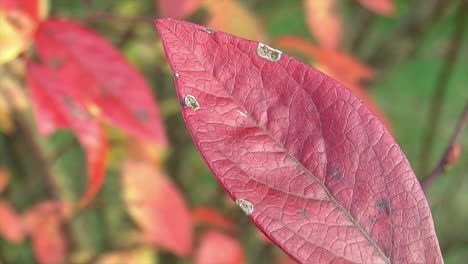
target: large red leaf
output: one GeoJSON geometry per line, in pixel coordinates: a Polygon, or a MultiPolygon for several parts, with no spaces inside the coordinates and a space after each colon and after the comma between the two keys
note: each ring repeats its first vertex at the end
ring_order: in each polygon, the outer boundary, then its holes
{"type": "Polygon", "coordinates": [[[149,140],[163,146],[167,145],[162,121],[149,87],[142,75],[121,55],[119,51],[100,36],[90,30],[71,22],[56,20],[48,20],[41,24],[35,37],[37,50],[40,56],[46,65],[53,69],[56,75],[66,82],[62,89],[66,90],[72,99],[80,102],[95,115],[100,116],[118,127],[135,136],[149,140]]]}
{"type": "Polygon", "coordinates": [[[69,128],[73,130],[82,145],[86,151],[88,168],[89,182],[89,187],[79,203],[79,207],[83,207],[91,201],[102,185],[104,179],[107,159],[108,148],[107,139],[102,126],[97,120],[88,114],[84,106],[79,102],[73,101],[64,88],[67,84],[67,80],[62,80],[54,71],[34,63],[28,63],[27,79],[32,98],[32,102],[39,132],[47,135],[60,128],[69,128]]]}
{"type": "Polygon", "coordinates": [[[178,96],[184,102],[183,115],[194,141],[208,165],[223,187],[264,233],[300,263],[443,263],[428,203],[407,159],[388,131],[363,103],[346,88],[329,77],[289,56],[262,44],[238,38],[224,33],[207,31],[204,27],[181,21],[163,19],[155,22],[164,44],[165,51],[175,75],[178,96]]]}
{"type": "Polygon", "coordinates": [[[144,161],[129,160],[124,162],[122,177],[122,185],[125,199],[129,213],[140,227],[148,240],[157,246],[167,249],[179,256],[185,257],[189,255],[191,251],[192,241],[192,223],[188,208],[182,195],[178,189],[166,175],[157,167],[152,165],[148,162],[144,161]]]}
{"type": "Polygon", "coordinates": [[[177,18],[179,19],[187,17],[194,13],[200,6],[203,0],[154,0],[159,8],[160,16],[163,17],[177,18]]]}
{"type": "Polygon", "coordinates": [[[239,243],[234,239],[219,232],[214,230],[208,230],[201,239],[199,248],[197,250],[194,263],[197,264],[244,264],[244,255],[243,250],[239,243]]]}

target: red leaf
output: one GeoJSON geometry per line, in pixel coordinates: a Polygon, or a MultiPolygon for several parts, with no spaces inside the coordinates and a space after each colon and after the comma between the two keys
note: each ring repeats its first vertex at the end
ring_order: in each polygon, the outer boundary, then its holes
{"type": "Polygon", "coordinates": [[[71,205],[60,202],[48,201],[47,202],[43,202],[29,209],[24,216],[25,221],[32,238],[32,244],[35,256],[40,264],[58,264],[65,263],[67,248],[65,237],[62,227],[63,222],[66,216],[71,211],[71,205]]]}
{"type": "Polygon", "coordinates": [[[19,244],[24,240],[25,235],[25,231],[21,219],[13,208],[7,203],[1,200],[0,201],[0,235],[4,238],[12,243],[19,244]]]}
{"type": "Polygon", "coordinates": [[[179,256],[184,257],[188,256],[191,252],[192,240],[192,224],[189,211],[182,195],[175,185],[165,176],[161,170],[151,165],[147,162],[135,161],[125,161],[122,174],[123,179],[124,197],[130,214],[143,231],[148,239],[156,245],[167,249],[179,256]]]}
{"type": "Polygon", "coordinates": [[[27,13],[30,18],[36,21],[40,20],[40,9],[41,1],[39,0],[0,0],[0,9],[4,9],[8,11],[15,10],[19,10],[24,12],[27,13]]]}
{"type": "Polygon", "coordinates": [[[390,16],[394,15],[395,11],[395,6],[393,0],[358,0],[361,5],[370,10],[378,14],[386,16],[390,16]]]}
{"type": "Polygon", "coordinates": [[[342,30],[342,23],[341,18],[337,10],[337,4],[336,0],[305,0],[306,19],[309,29],[316,39],[319,44],[324,47],[334,49],[338,49],[341,38],[342,30]]]}
{"type": "Polygon", "coordinates": [[[242,39],[219,32],[207,33],[204,27],[181,21],[163,19],[155,21],[175,76],[178,96],[185,104],[183,115],[194,141],[208,165],[230,196],[237,201],[255,224],[271,239],[291,256],[302,263],[443,263],[427,200],[404,154],[381,122],[347,89],[329,77],[287,55],[259,43],[242,39]]]}
{"type": "Polygon", "coordinates": [[[149,140],[163,146],[167,145],[162,121],[147,82],[136,69],[127,62],[120,52],[99,35],[85,28],[71,22],[56,20],[49,20],[41,23],[36,36],[36,47],[41,58],[65,83],[63,87],[74,101],[80,102],[95,115],[100,116],[118,127],[135,136],[149,140]]]}
{"type": "Polygon", "coordinates": [[[59,75],[49,69],[31,62],[28,65],[27,78],[28,84],[32,97],[32,101],[38,128],[41,133],[47,135],[60,128],[68,128],[72,129],[87,153],[87,159],[89,180],[89,187],[79,203],[79,207],[83,208],[91,201],[102,185],[105,173],[108,149],[107,140],[101,124],[95,119],[89,115],[83,105],[78,102],[73,101],[64,88],[67,84],[66,80],[59,79],[59,75]]]}
{"type": "Polygon", "coordinates": [[[170,18],[176,18],[180,19],[185,18],[191,15],[199,8],[202,3],[202,0],[155,0],[156,4],[159,8],[160,16],[170,18]]]}
{"type": "Polygon", "coordinates": [[[244,263],[244,256],[242,248],[237,241],[228,236],[224,235],[225,234],[212,230],[208,230],[201,239],[200,245],[196,253],[195,260],[195,264],[240,264],[244,263]]]}
{"type": "Polygon", "coordinates": [[[234,222],[233,224],[232,220],[222,215],[215,210],[211,208],[205,207],[200,207],[202,208],[197,208],[193,210],[192,215],[192,217],[194,224],[207,223],[217,227],[223,228],[224,229],[230,231],[234,230],[236,228],[234,222]]]}

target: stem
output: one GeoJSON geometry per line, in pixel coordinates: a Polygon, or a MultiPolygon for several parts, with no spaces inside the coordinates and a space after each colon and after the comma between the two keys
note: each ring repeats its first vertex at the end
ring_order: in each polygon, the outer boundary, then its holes
{"type": "Polygon", "coordinates": [[[53,200],[59,200],[59,196],[58,185],[55,181],[50,168],[49,163],[42,151],[39,144],[31,131],[31,129],[22,112],[15,110],[14,113],[15,122],[19,131],[24,138],[26,145],[29,147],[29,151],[36,162],[37,163],[38,173],[44,181],[48,192],[53,200]]]}
{"type": "Polygon", "coordinates": [[[147,16],[129,17],[116,15],[112,13],[98,12],[94,13],[91,13],[90,15],[82,17],[76,17],[75,20],[80,21],[87,23],[99,22],[104,21],[109,21],[122,23],[127,24],[148,24],[152,25],[152,21],[156,18],[151,16],[147,16]]]}
{"type": "Polygon", "coordinates": [[[372,25],[375,20],[376,16],[367,10],[365,9],[361,9],[357,17],[357,21],[355,26],[356,30],[355,31],[351,38],[350,45],[350,50],[352,54],[357,54],[361,47],[363,42],[368,35],[369,32],[372,27],[372,25]]]}
{"type": "MultiPolygon", "coordinates": [[[[398,26],[395,30],[376,47],[373,53],[369,56],[367,60],[369,64],[380,69],[384,69],[399,62],[410,54],[417,47],[414,40],[420,39],[425,33],[429,31],[430,27],[440,19],[453,1],[454,0],[436,0],[428,12],[428,14],[419,15],[414,12],[409,12],[407,17],[403,23],[398,26]]],[[[423,13],[428,4],[428,0],[414,1],[415,4],[409,10],[422,10],[423,13]]]]}
{"type": "Polygon", "coordinates": [[[427,118],[428,128],[428,132],[425,138],[424,138],[420,153],[420,160],[419,173],[425,174],[428,166],[429,156],[432,150],[434,142],[434,139],[439,127],[441,112],[446,96],[446,88],[449,80],[452,73],[463,41],[463,37],[467,24],[468,1],[465,1],[461,8],[458,11],[456,28],[448,48],[442,68],[437,80],[434,94],[431,101],[430,108],[427,118]]]}
{"type": "Polygon", "coordinates": [[[437,178],[438,178],[446,171],[449,160],[449,157],[453,149],[457,144],[459,140],[461,133],[467,124],[468,122],[468,99],[465,105],[464,110],[458,122],[447,147],[436,167],[430,174],[421,181],[421,185],[423,190],[427,190],[437,178]]]}

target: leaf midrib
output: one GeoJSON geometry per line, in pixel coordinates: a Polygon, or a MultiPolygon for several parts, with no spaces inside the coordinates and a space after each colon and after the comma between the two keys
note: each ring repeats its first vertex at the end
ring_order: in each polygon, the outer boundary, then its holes
{"type": "MultiPolygon", "coordinates": [[[[198,58],[185,43],[185,42],[178,37],[175,33],[173,33],[169,27],[162,23],[176,38],[177,38],[196,60],[205,70],[208,74],[212,76],[213,78],[223,90],[225,90],[230,99],[238,105],[245,113],[249,113],[253,122],[255,126],[259,128],[279,146],[284,152],[288,156],[299,166],[303,169],[304,172],[312,177],[322,188],[325,192],[329,198],[347,217],[353,224],[366,238],[369,242],[380,254],[383,260],[387,263],[391,263],[391,262],[379,246],[370,237],[368,233],[359,223],[333,196],[325,185],[320,181],[293,155],[286,149],[284,145],[277,140],[267,129],[260,125],[246,109],[236,100],[232,96],[216,78],[212,74],[208,72],[207,68],[198,58]]],[[[302,86],[293,78],[292,78],[300,88],[302,86]]],[[[220,32],[215,31],[212,35],[216,34],[220,32]]],[[[250,55],[238,50],[248,56],[250,55]]],[[[257,43],[257,42],[246,40],[247,41],[257,43]]],[[[310,66],[303,64],[309,68],[310,66]]],[[[222,34],[229,34],[221,32],[222,34]]],[[[234,48],[238,49],[235,45],[234,48]]],[[[304,64],[300,62],[298,63],[304,64]]]]}

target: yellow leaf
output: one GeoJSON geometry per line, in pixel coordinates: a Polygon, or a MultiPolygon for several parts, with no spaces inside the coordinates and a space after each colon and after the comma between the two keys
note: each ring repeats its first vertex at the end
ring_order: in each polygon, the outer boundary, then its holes
{"type": "Polygon", "coordinates": [[[25,50],[30,41],[31,36],[34,29],[34,24],[30,17],[25,13],[21,11],[15,10],[9,11],[8,13],[0,9],[0,65],[10,61],[14,59],[24,50],[25,50]]]}
{"type": "Polygon", "coordinates": [[[223,31],[233,35],[239,36],[243,38],[264,42],[266,38],[263,28],[256,17],[245,7],[235,0],[205,0],[204,4],[208,11],[209,15],[209,19],[207,26],[213,29],[223,31]]]}

